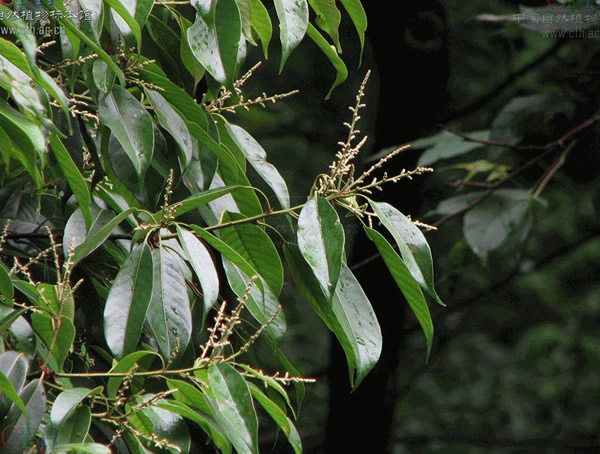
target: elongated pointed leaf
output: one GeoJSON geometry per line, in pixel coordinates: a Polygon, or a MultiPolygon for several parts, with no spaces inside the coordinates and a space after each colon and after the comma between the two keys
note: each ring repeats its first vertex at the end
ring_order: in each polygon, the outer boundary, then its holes
{"type": "Polygon", "coordinates": [[[282,54],[280,68],[280,72],[283,70],[285,63],[292,51],[296,48],[303,38],[307,29],[309,15],[308,12],[308,5],[306,0],[274,0],[276,11],[280,24],[280,39],[282,47],[282,54]]]}
{"type": "Polygon", "coordinates": [[[0,372],[0,398],[5,399],[13,403],[20,409],[20,411],[26,414],[26,410],[25,405],[19,396],[17,391],[9,379],[1,369],[0,372]]]}
{"type": "Polygon", "coordinates": [[[223,428],[225,433],[236,450],[241,454],[258,453],[258,422],[250,392],[246,383],[242,376],[228,364],[222,363],[209,366],[207,373],[212,398],[210,402],[217,420],[223,428]]]}
{"type": "Polygon", "coordinates": [[[76,198],[86,223],[87,228],[91,226],[91,211],[90,209],[91,199],[88,187],[82,175],[64,146],[58,137],[53,133],[50,137],[50,142],[53,152],[64,175],[76,198]]]}
{"type": "MultiPolygon", "coordinates": [[[[247,261],[244,257],[222,240],[199,227],[191,224],[190,229],[198,235],[203,240],[234,264],[243,272],[248,276],[257,276],[259,273],[252,264],[247,261]]],[[[258,281],[257,282],[258,287],[262,290],[263,288],[262,282],[258,281]]]]}
{"type": "Polygon", "coordinates": [[[0,263],[0,295],[5,305],[12,307],[13,303],[12,298],[13,300],[14,293],[13,284],[10,276],[8,270],[3,263],[0,263]]]}
{"type": "Polygon", "coordinates": [[[336,47],[338,53],[342,52],[339,36],[339,28],[341,20],[341,14],[336,5],[336,0],[309,0],[310,5],[317,15],[317,23],[321,29],[323,29],[332,39],[336,47]]]}
{"type": "Polygon", "coordinates": [[[64,422],[68,420],[68,419],[85,398],[92,394],[98,393],[103,388],[99,387],[94,389],[82,388],[77,388],[67,389],[58,395],[53,404],[50,414],[50,423],[47,429],[48,433],[45,436],[52,439],[55,444],[58,433],[64,422]]]}
{"type": "Polygon", "coordinates": [[[9,410],[12,403],[15,403],[20,410],[25,413],[25,407],[18,394],[24,385],[28,370],[28,362],[23,355],[13,351],[0,354],[0,372],[3,376],[0,376],[0,402],[0,419],[4,417],[9,410]]]}
{"type": "MultiPolygon", "coordinates": [[[[112,367],[109,372],[116,373],[128,372],[136,368],[139,370],[143,370],[140,364],[144,361],[152,360],[151,356],[157,357],[163,359],[156,352],[148,350],[141,351],[136,351],[127,355],[112,367]]],[[[114,376],[109,378],[106,388],[106,395],[111,398],[116,396],[120,386],[125,377],[123,376],[114,376]]],[[[135,384],[135,380],[143,381],[140,377],[133,379],[132,384],[135,384]]]]}
{"type": "Polygon", "coordinates": [[[137,208],[131,208],[122,212],[104,225],[96,231],[92,231],[93,226],[84,242],[76,248],[72,260],[75,264],[92,252],[104,242],[118,225],[130,215],[139,211],[137,208]]]}
{"type": "Polygon", "coordinates": [[[154,283],[152,291],[152,297],[147,315],[147,321],[152,332],[166,361],[170,361],[174,359],[185,350],[190,340],[192,325],[192,318],[189,299],[184,276],[179,266],[178,260],[170,250],[159,248],[152,251],[152,259],[154,270],[154,283]]]}
{"type": "Polygon", "coordinates": [[[151,251],[148,245],[144,243],[135,247],[131,254],[123,264],[109,292],[104,311],[104,332],[107,343],[112,352],[117,358],[121,358],[136,349],[139,340],[152,294],[153,282],[153,269],[151,251]]]}
{"type": "Polygon", "coordinates": [[[251,383],[248,383],[249,388],[254,399],[259,402],[276,424],[279,426],[286,436],[295,453],[300,454],[302,453],[302,443],[298,432],[293,423],[281,409],[279,406],[272,401],[255,385],[251,383]]]}
{"type": "Polygon", "coordinates": [[[348,75],[347,67],[334,48],[331,47],[327,41],[313,25],[309,23],[307,30],[308,35],[321,50],[330,61],[336,71],[336,77],[326,97],[327,100],[335,88],[347,79],[348,75]]]}
{"type": "Polygon", "coordinates": [[[235,78],[236,74],[238,53],[241,41],[243,39],[241,19],[238,7],[235,0],[221,0],[216,4],[215,15],[215,26],[211,26],[201,15],[197,13],[195,22],[187,31],[188,42],[193,54],[215,80],[222,84],[231,84],[235,78]]]}
{"type": "Polygon", "coordinates": [[[359,37],[361,48],[361,53],[360,60],[362,60],[362,52],[364,48],[365,34],[367,27],[367,17],[363,7],[360,0],[340,0],[343,6],[350,17],[354,25],[359,37]]]}
{"type": "Polygon", "coordinates": [[[160,125],[168,131],[183,151],[185,166],[189,165],[191,161],[193,153],[193,145],[191,135],[184,121],[176,110],[168,103],[164,97],[154,90],[146,89],[145,91],[151,103],[158,118],[160,125]]]}
{"type": "Polygon", "coordinates": [[[334,296],[330,302],[298,248],[292,245],[286,245],[285,250],[286,259],[299,292],[311,305],[317,314],[321,317],[328,327],[336,336],[346,355],[352,387],[356,388],[374,366],[380,356],[382,344],[380,328],[370,303],[360,285],[346,265],[342,266],[341,272],[334,296]]]}
{"type": "MultiPolygon", "coordinates": [[[[220,229],[220,233],[221,239],[237,252],[258,271],[259,275],[263,277],[276,296],[279,295],[283,286],[283,268],[279,254],[271,239],[260,227],[248,223],[220,229]]],[[[244,219],[243,217],[234,213],[225,213],[222,218],[226,222],[244,219]]]]}
{"type": "MultiPolygon", "coordinates": [[[[263,286],[262,293],[256,284],[257,280],[252,285],[245,305],[250,313],[261,325],[265,325],[279,310],[279,313],[266,329],[267,336],[273,341],[275,345],[279,344],[286,330],[286,323],[284,315],[280,310],[280,306],[277,297],[266,282],[262,282],[263,286]]],[[[243,296],[250,281],[250,278],[242,272],[234,265],[230,263],[227,259],[223,259],[223,264],[227,278],[231,288],[238,297],[243,296]]]]}
{"type": "Polygon", "coordinates": [[[51,449],[56,446],[64,446],[65,444],[78,443],[84,442],[88,434],[91,424],[91,409],[87,406],[79,406],[61,423],[53,443],[50,445],[49,437],[50,433],[46,432],[45,440],[51,449]]]}
{"type": "Polygon", "coordinates": [[[340,272],[344,248],[344,234],[343,227],[335,210],[327,200],[323,198],[310,199],[302,209],[298,221],[298,246],[303,256],[311,267],[315,276],[318,280],[326,296],[331,297],[335,290],[340,272]]]}
{"type": "MultiPolygon", "coordinates": [[[[203,206],[212,201],[228,194],[240,188],[240,186],[225,186],[205,191],[195,194],[177,203],[174,215],[176,217],[203,206]]],[[[157,220],[162,219],[163,213],[161,209],[155,216],[157,220]]]]}
{"type": "Polygon", "coordinates": [[[248,133],[241,127],[226,122],[225,126],[239,149],[244,155],[248,161],[256,171],[272,189],[276,196],[282,208],[286,209],[290,207],[289,193],[286,183],[276,168],[266,160],[267,156],[265,151],[259,143],[248,133]]]}
{"type": "Polygon", "coordinates": [[[437,294],[434,288],[433,262],[430,248],[422,232],[410,220],[394,207],[386,203],[381,203],[370,201],[371,205],[379,219],[392,235],[398,246],[401,256],[414,279],[418,282],[422,289],[432,297],[437,302],[442,305],[444,304],[437,294]]]}
{"type": "Polygon", "coordinates": [[[268,48],[272,35],[272,23],[268,11],[260,0],[251,0],[251,7],[252,11],[251,22],[252,28],[256,33],[262,44],[263,52],[265,59],[268,59],[268,48]]]}
{"type": "Polygon", "coordinates": [[[9,329],[22,314],[29,309],[21,309],[17,311],[13,311],[12,309],[2,306],[0,306],[0,336],[3,336],[7,329],[9,329]]]}
{"type": "Polygon", "coordinates": [[[28,447],[36,433],[46,411],[46,398],[43,383],[38,379],[34,379],[19,393],[19,397],[26,407],[26,414],[14,404],[8,414],[0,423],[0,432],[2,435],[2,449],[3,454],[22,454],[24,447],[28,447]]]}
{"type": "Polygon", "coordinates": [[[135,20],[136,0],[105,0],[108,5],[112,8],[112,15],[116,25],[124,35],[133,34],[136,40],[138,48],[141,48],[141,30],[137,21],[135,20]]]}
{"type": "Polygon", "coordinates": [[[180,243],[199,281],[203,291],[204,299],[203,312],[205,317],[217,300],[219,293],[219,280],[215,265],[211,256],[207,249],[203,244],[193,233],[178,226],[177,231],[180,243]]]}
{"type": "Polygon", "coordinates": [[[120,85],[114,85],[110,93],[106,95],[101,94],[98,111],[101,122],[107,126],[117,139],[134,166],[141,188],[145,174],[151,163],[154,146],[154,135],[152,118],[135,97],[120,85]]]}
{"type": "Polygon", "coordinates": [[[406,265],[386,239],[378,232],[372,229],[365,227],[368,236],[375,244],[393,278],[402,292],[422,328],[427,344],[427,354],[426,359],[428,360],[431,350],[433,338],[434,330],[430,312],[421,289],[418,283],[411,274],[406,265]]]}

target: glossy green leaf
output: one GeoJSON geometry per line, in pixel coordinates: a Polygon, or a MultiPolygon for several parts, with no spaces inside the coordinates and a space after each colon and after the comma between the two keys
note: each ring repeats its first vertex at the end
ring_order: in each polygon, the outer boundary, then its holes
{"type": "Polygon", "coordinates": [[[68,444],[63,444],[56,447],[56,452],[69,452],[85,454],[112,454],[113,452],[110,447],[97,443],[72,443],[68,444]]]}
{"type": "Polygon", "coordinates": [[[298,432],[293,423],[281,409],[272,401],[255,385],[251,383],[248,383],[249,388],[253,397],[265,410],[273,420],[281,429],[286,436],[295,453],[300,454],[302,453],[302,443],[298,432]]]}
{"type": "Polygon", "coordinates": [[[192,23],[183,17],[179,17],[179,21],[181,29],[180,40],[180,56],[182,62],[188,71],[194,78],[194,85],[198,84],[204,75],[205,71],[204,67],[198,62],[193,53],[189,44],[187,33],[188,29],[192,26],[192,23]]]}
{"type": "Polygon", "coordinates": [[[218,421],[237,452],[241,454],[258,453],[258,422],[249,389],[244,379],[233,367],[225,363],[221,363],[217,365],[210,365],[207,371],[210,389],[214,401],[209,400],[218,421]]]}
{"type": "MultiPolygon", "coordinates": [[[[283,267],[277,250],[269,236],[258,226],[250,223],[246,223],[220,229],[220,235],[221,239],[242,256],[258,273],[267,283],[276,295],[280,294],[283,284],[283,267]]],[[[223,222],[230,222],[243,219],[239,214],[225,212],[223,216],[223,222]]]]}
{"type": "Polygon", "coordinates": [[[46,351],[52,348],[52,350],[49,362],[50,369],[56,372],[62,372],[64,363],[72,347],[76,333],[72,320],[64,316],[60,318],[60,327],[55,329],[53,321],[46,313],[32,313],[31,318],[33,328],[44,343],[46,351]]]}
{"type": "Polygon", "coordinates": [[[161,94],[154,90],[146,89],[145,91],[153,107],[161,126],[168,131],[175,140],[183,152],[185,166],[189,165],[192,159],[193,151],[192,137],[184,121],[179,114],[166,100],[161,94]]]}
{"type": "MultiPolygon", "coordinates": [[[[22,412],[26,414],[26,410],[25,405],[19,396],[18,391],[13,384],[5,374],[4,371],[0,370],[0,398],[3,400],[7,400],[13,403],[22,412]]],[[[0,414],[5,414],[5,411],[2,411],[0,414]]],[[[4,408],[0,408],[0,410],[4,410],[4,408]]]]}
{"type": "Polygon", "coordinates": [[[346,354],[352,386],[355,389],[374,366],[381,352],[381,335],[380,328],[370,303],[360,285],[346,265],[342,266],[339,280],[331,303],[296,245],[286,245],[284,250],[287,262],[290,268],[296,287],[303,298],[309,302],[315,311],[335,335],[346,354]]]}
{"type": "Polygon", "coordinates": [[[336,5],[336,0],[309,0],[310,5],[317,15],[317,23],[321,29],[325,31],[332,39],[336,47],[338,53],[342,52],[339,36],[339,28],[341,20],[341,14],[336,5]]]}
{"type": "Polygon", "coordinates": [[[394,249],[385,238],[385,237],[375,230],[365,227],[365,231],[369,237],[375,244],[393,278],[403,294],[421,326],[427,342],[427,361],[430,354],[432,345],[434,330],[430,312],[421,289],[418,283],[411,274],[406,265],[394,249]]]}
{"type": "Polygon", "coordinates": [[[136,0],[105,0],[112,10],[111,12],[115,23],[122,33],[125,35],[133,34],[137,43],[138,49],[140,49],[142,40],[140,26],[135,19],[136,0]]]}
{"type": "Polygon", "coordinates": [[[314,274],[326,295],[331,298],[335,290],[342,265],[345,238],[343,227],[335,210],[325,198],[316,198],[308,201],[302,209],[298,221],[298,246],[304,258],[311,267],[314,274]]]}
{"type": "Polygon", "coordinates": [[[10,276],[9,271],[4,264],[0,262],[0,295],[2,298],[2,302],[6,305],[12,307],[13,303],[14,291],[13,284],[10,276]]]}
{"type": "Polygon", "coordinates": [[[48,433],[45,435],[50,438],[55,442],[61,425],[69,418],[86,397],[100,392],[102,388],[98,387],[94,389],[75,387],[77,388],[68,389],[60,393],[56,398],[52,406],[50,413],[50,423],[47,428],[48,433]]]}
{"type": "Polygon", "coordinates": [[[0,354],[0,372],[5,376],[1,379],[4,384],[0,386],[6,387],[7,391],[3,391],[0,395],[0,419],[5,416],[13,402],[25,413],[25,408],[21,400],[18,396],[18,392],[23,388],[27,375],[29,367],[28,361],[23,354],[15,351],[8,351],[0,354]],[[11,394],[11,387],[13,392],[11,394]]]}
{"type": "Polygon", "coordinates": [[[330,61],[336,71],[336,77],[326,97],[328,99],[335,88],[347,79],[348,75],[347,67],[334,48],[331,47],[327,41],[313,25],[308,23],[307,34],[320,49],[330,61]]]}
{"type": "Polygon", "coordinates": [[[308,9],[308,5],[306,0],[274,0],[276,11],[280,24],[280,39],[282,47],[282,54],[280,68],[280,73],[283,69],[286,61],[291,53],[298,45],[302,40],[306,32],[309,18],[308,9]]]}
{"type": "Polygon", "coordinates": [[[46,397],[43,383],[38,379],[34,379],[18,394],[27,409],[25,414],[15,405],[12,406],[8,414],[0,423],[0,433],[2,433],[2,440],[3,454],[23,454],[23,447],[29,446],[39,427],[46,410],[46,397]]]}
{"type": "Polygon", "coordinates": [[[75,264],[88,255],[101,245],[110,235],[117,226],[130,215],[139,211],[137,208],[131,208],[122,212],[104,225],[96,231],[90,230],[88,236],[84,242],[76,248],[72,260],[75,264]]]}
{"type": "Polygon", "coordinates": [[[398,247],[403,260],[414,279],[418,282],[422,289],[432,297],[439,304],[444,305],[434,289],[434,281],[433,262],[430,248],[421,230],[399,211],[389,204],[370,201],[371,206],[381,222],[392,235],[398,247]]]}
{"type": "Polygon", "coordinates": [[[465,214],[463,228],[464,235],[471,249],[485,262],[491,252],[497,249],[512,237],[517,244],[526,237],[531,226],[532,217],[531,208],[532,197],[528,191],[514,189],[501,189],[496,191],[465,214]]]}
{"type": "Polygon", "coordinates": [[[134,167],[139,180],[140,188],[143,183],[144,176],[151,163],[154,146],[153,122],[151,117],[146,110],[134,96],[121,86],[114,85],[112,91],[107,95],[100,95],[98,111],[101,122],[107,126],[118,140],[134,167]]]}
{"type": "MultiPolygon", "coordinates": [[[[89,20],[85,20],[80,23],[81,30],[91,36],[96,43],[100,43],[100,36],[102,32],[102,28],[104,17],[103,0],[77,0],[82,10],[89,12],[89,20]]],[[[111,90],[103,90],[107,92],[111,90]]]]}
{"type": "Polygon", "coordinates": [[[50,134],[50,141],[52,150],[63,173],[77,200],[79,209],[81,210],[87,226],[90,227],[92,223],[90,206],[91,202],[91,198],[87,184],[79,170],[61,141],[55,134],[50,134]]]}
{"type": "Polygon", "coordinates": [[[123,264],[112,285],[104,309],[104,332],[107,343],[115,357],[121,358],[136,349],[141,333],[152,294],[153,270],[151,251],[147,243],[135,246],[131,254],[123,264]]]}
{"type": "MultiPolygon", "coordinates": [[[[226,195],[236,190],[240,189],[240,186],[225,186],[213,189],[212,189],[195,194],[177,203],[174,213],[175,217],[179,216],[205,205],[210,202],[226,195]]],[[[155,216],[159,221],[163,216],[162,209],[155,216]]]]}
{"type": "Polygon", "coordinates": [[[152,250],[152,259],[154,270],[154,282],[151,301],[146,317],[149,327],[153,334],[166,361],[169,362],[185,351],[190,339],[192,327],[192,318],[190,304],[185,279],[179,265],[178,260],[170,250],[162,248],[152,250]]]}
{"type": "Polygon", "coordinates": [[[73,412],[68,417],[64,419],[60,425],[57,433],[52,442],[49,438],[50,434],[50,430],[46,432],[45,440],[49,447],[54,447],[63,446],[66,444],[83,443],[88,435],[91,424],[91,409],[87,406],[77,406],[73,412]]]}
{"type": "Polygon", "coordinates": [[[361,46],[361,55],[360,59],[362,60],[362,52],[364,48],[365,37],[365,33],[367,28],[367,17],[363,7],[360,0],[340,0],[343,6],[350,17],[353,23],[358,34],[361,46]]]}
{"type": "Polygon", "coordinates": [[[116,75],[108,66],[103,60],[96,60],[93,62],[92,73],[94,82],[97,88],[102,92],[107,93],[111,91],[114,85],[116,75]]]}
{"type": "Polygon", "coordinates": [[[225,125],[227,130],[234,141],[238,148],[244,155],[250,164],[271,188],[275,194],[282,208],[286,209],[290,207],[289,192],[286,184],[276,167],[266,161],[266,152],[262,147],[249,133],[239,126],[226,122],[225,125]]]}
{"type": "MultiPolygon", "coordinates": [[[[429,166],[440,161],[453,158],[481,148],[483,145],[475,141],[469,141],[460,136],[449,131],[444,131],[434,136],[417,141],[410,145],[414,148],[420,148],[424,147],[429,148],[419,157],[418,166],[429,166]]],[[[476,140],[489,140],[490,133],[486,130],[469,133],[468,136],[476,140]]]]}
{"type": "Polygon", "coordinates": [[[193,54],[215,80],[222,84],[232,84],[236,76],[238,53],[240,44],[243,39],[240,13],[235,0],[221,0],[217,2],[215,13],[215,26],[211,27],[200,14],[197,14],[194,24],[188,29],[187,34],[188,41],[193,54]]]}
{"type": "Polygon", "coordinates": [[[262,43],[263,53],[266,59],[268,59],[268,48],[272,35],[272,23],[268,11],[260,0],[251,0],[251,5],[252,13],[251,22],[252,28],[262,43]]]}
{"type": "MultiPolygon", "coordinates": [[[[255,282],[250,288],[250,293],[246,301],[245,306],[248,311],[261,325],[267,324],[271,318],[275,317],[267,327],[265,332],[275,345],[279,344],[286,330],[286,323],[284,315],[281,311],[280,305],[275,294],[266,282],[262,281],[263,292],[255,282]]],[[[250,282],[250,278],[238,268],[226,259],[224,257],[223,264],[227,278],[231,288],[238,297],[243,297],[250,282]]]]}
{"type": "MultiPolygon", "coordinates": [[[[139,371],[141,369],[140,364],[143,360],[146,361],[155,357],[162,358],[154,351],[147,350],[145,351],[136,351],[127,355],[112,367],[109,372],[114,373],[118,373],[129,372],[135,369],[139,371]]],[[[106,388],[106,395],[109,397],[115,397],[125,377],[123,376],[114,376],[109,378],[106,388]]]]}
{"type": "Polygon", "coordinates": [[[191,439],[189,431],[184,419],[177,413],[154,405],[142,410],[142,411],[152,424],[152,433],[161,439],[169,440],[170,444],[177,447],[177,452],[181,454],[188,454],[190,451],[191,439]]]}
{"type": "MultiPolygon", "coordinates": [[[[199,227],[191,224],[190,229],[195,232],[198,236],[234,264],[243,272],[248,276],[254,276],[259,274],[252,264],[247,261],[244,257],[222,240],[199,227]]],[[[257,284],[261,290],[263,288],[262,283],[257,281],[257,284]]]]}
{"type": "Polygon", "coordinates": [[[253,45],[257,45],[256,44],[252,35],[252,9],[251,0],[235,0],[237,4],[240,15],[242,30],[243,35],[245,39],[253,45]]]}
{"type": "Polygon", "coordinates": [[[4,334],[23,313],[27,311],[27,309],[21,309],[17,311],[12,311],[14,310],[7,308],[9,307],[0,306],[0,336],[4,335],[4,334]]]}
{"type": "Polygon", "coordinates": [[[202,242],[190,231],[183,229],[178,226],[177,231],[180,243],[199,281],[202,288],[204,298],[203,313],[205,317],[213,306],[217,301],[219,294],[219,278],[212,258],[209,252],[202,242]]]}

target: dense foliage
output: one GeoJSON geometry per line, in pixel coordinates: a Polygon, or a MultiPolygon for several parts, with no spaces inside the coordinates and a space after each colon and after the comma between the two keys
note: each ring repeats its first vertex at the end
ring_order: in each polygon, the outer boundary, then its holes
{"type": "MultiPolygon", "coordinates": [[[[424,331],[429,356],[434,332],[425,294],[442,304],[434,288],[432,255],[421,228],[390,204],[376,201],[373,193],[382,186],[429,172],[425,166],[375,178],[375,173],[402,149],[388,154],[361,173],[353,163],[364,142],[357,128],[366,80],[360,88],[347,125],[348,132],[328,170],[318,176],[305,201],[292,207],[285,180],[250,133],[234,123],[236,112],[281,100],[291,93],[246,97],[241,90],[257,67],[245,72],[247,47],[261,45],[266,58],[273,29],[270,16],[276,16],[280,31],[281,67],[306,34],[331,62],[336,75],[332,89],[347,77],[338,30],[342,14],[334,1],[275,0],[273,12],[259,0],[223,0],[186,2],[58,0],[41,5],[22,1],[12,9],[0,5],[5,30],[0,42],[1,213],[0,316],[0,433],[3,452],[33,451],[106,453],[197,452],[208,443],[219,452],[258,453],[259,418],[270,417],[298,454],[303,448],[293,421],[303,399],[305,379],[287,359],[279,344],[286,332],[285,301],[278,300],[287,277],[344,347],[352,388],[359,386],[379,358],[382,340],[378,322],[368,299],[346,261],[343,214],[354,216],[374,243],[424,331]],[[315,16],[315,26],[309,22],[309,5],[315,16]]],[[[367,19],[358,0],[339,1],[357,31],[362,48],[367,19]]]]}

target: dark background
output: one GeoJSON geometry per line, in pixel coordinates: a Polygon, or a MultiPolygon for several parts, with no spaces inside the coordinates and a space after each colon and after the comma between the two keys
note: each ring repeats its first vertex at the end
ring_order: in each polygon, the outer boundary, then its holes
{"type": "MultiPolygon", "coordinates": [[[[291,324],[286,350],[304,375],[320,379],[310,386],[298,425],[308,453],[600,453],[600,326],[600,248],[598,215],[599,129],[595,124],[569,137],[569,155],[542,192],[545,205],[536,210],[530,233],[518,246],[501,249],[485,265],[471,251],[462,235],[462,215],[441,224],[439,230],[427,234],[434,254],[438,291],[449,307],[431,307],[436,331],[431,361],[425,365],[425,343],[414,317],[379,259],[355,270],[375,309],[383,329],[384,349],[380,363],[356,392],[351,395],[343,352],[314,314],[298,299],[292,286],[287,286],[282,299],[291,324]]],[[[368,38],[362,65],[358,68],[358,41],[350,23],[343,22],[342,45],[351,76],[327,101],[323,100],[334,73],[325,58],[308,41],[295,51],[281,80],[276,77],[277,54],[267,62],[249,90],[280,92],[298,88],[301,94],[244,118],[289,182],[293,201],[303,201],[316,173],[324,171],[335,153],[356,90],[367,69],[373,70],[360,129],[370,137],[362,159],[387,147],[404,144],[446,129],[465,133],[492,128],[499,113],[512,99],[544,94],[544,106],[528,105],[509,124],[520,145],[544,145],[573,130],[599,109],[600,44],[596,38],[553,38],[509,22],[485,22],[475,19],[478,14],[519,14],[519,2],[497,0],[393,2],[378,2],[364,1],[369,20],[368,38]]],[[[440,218],[424,216],[440,202],[466,189],[451,183],[464,175],[452,165],[484,160],[517,168],[537,152],[512,150],[504,154],[491,147],[436,166],[436,174],[391,187],[379,196],[410,215],[433,222],[440,218]]],[[[539,161],[506,182],[502,187],[528,189],[541,182],[557,155],[539,161]]],[[[358,264],[375,252],[360,234],[349,250],[351,264],[358,264]]],[[[391,172],[415,166],[420,150],[405,152],[386,169],[391,172]]],[[[266,431],[265,452],[288,452],[284,439],[270,440],[266,431]]],[[[546,6],[546,1],[530,2],[529,6],[546,6]]]]}

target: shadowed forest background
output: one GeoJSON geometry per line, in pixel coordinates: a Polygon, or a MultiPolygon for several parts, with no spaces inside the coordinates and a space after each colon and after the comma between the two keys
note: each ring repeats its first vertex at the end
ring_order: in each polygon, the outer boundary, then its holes
{"type": "MultiPolygon", "coordinates": [[[[274,76],[267,84],[282,91],[298,88],[302,94],[245,118],[291,185],[291,196],[303,197],[309,188],[310,176],[329,164],[348,116],[347,105],[367,69],[372,69],[360,130],[369,136],[367,147],[371,153],[449,131],[402,154],[390,165],[395,169],[413,167],[428,147],[435,158],[435,174],[387,189],[382,195],[405,213],[440,227],[428,235],[436,265],[436,282],[448,308],[433,307],[436,335],[430,363],[423,364],[424,341],[415,320],[380,259],[359,266],[375,252],[362,235],[356,239],[350,259],[373,304],[383,329],[384,353],[377,367],[354,394],[350,394],[342,351],[311,312],[296,304],[290,323],[289,350],[305,375],[319,378],[318,384],[307,387],[308,398],[299,422],[308,453],[364,452],[381,453],[598,453],[600,421],[598,374],[600,363],[600,317],[599,132],[598,119],[600,42],[596,39],[543,36],[546,30],[562,30],[569,26],[593,30],[597,9],[581,9],[585,2],[561,9],[549,9],[545,1],[527,2],[535,15],[521,21],[483,21],[478,15],[504,15],[511,20],[522,14],[518,2],[477,0],[469,2],[421,1],[393,6],[365,1],[369,22],[364,60],[357,70],[358,61],[349,61],[350,78],[325,102],[331,71],[322,55],[315,53],[313,44],[304,43],[290,60],[285,81],[274,76]],[[500,204],[481,221],[500,226],[489,234],[503,243],[492,246],[485,262],[471,249],[463,231],[465,200],[437,207],[443,200],[467,194],[507,190],[539,191],[534,206],[512,219],[509,206],[500,204]],[[462,134],[498,144],[465,142],[462,134]],[[513,223],[526,223],[512,231],[513,223]]],[[[359,54],[350,23],[341,37],[346,57],[359,54]]],[[[262,66],[260,77],[277,72],[275,59],[262,66]]],[[[296,291],[287,285],[284,295],[293,298],[296,291]]]]}

